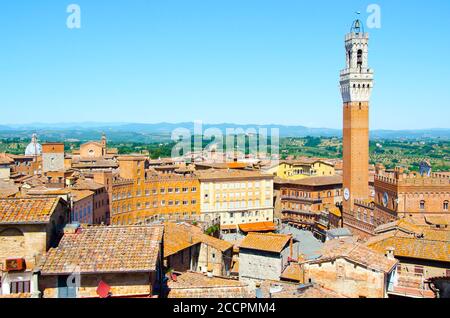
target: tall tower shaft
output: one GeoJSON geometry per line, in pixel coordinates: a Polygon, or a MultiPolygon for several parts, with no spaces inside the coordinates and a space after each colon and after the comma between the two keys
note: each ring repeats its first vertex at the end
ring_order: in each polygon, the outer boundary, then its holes
{"type": "Polygon", "coordinates": [[[373,85],[373,70],[368,67],[368,53],[369,35],[362,30],[362,23],[357,19],[353,24],[351,31],[345,37],[346,63],[346,68],[340,72],[340,84],[343,103],[343,160],[344,212],[353,214],[354,200],[364,200],[369,199],[369,103],[373,85]]]}

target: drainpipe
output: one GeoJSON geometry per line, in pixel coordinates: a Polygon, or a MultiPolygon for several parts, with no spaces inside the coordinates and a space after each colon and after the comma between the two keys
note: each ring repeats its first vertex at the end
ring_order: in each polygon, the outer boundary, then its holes
{"type": "Polygon", "coordinates": [[[164,277],[164,233],[159,244],[160,255],[159,256],[159,265],[158,274],[157,272],[159,283],[160,289],[160,293],[159,297],[161,298],[165,298],[165,294],[164,277]]]}
{"type": "Polygon", "coordinates": [[[34,288],[34,289],[31,295],[32,298],[41,298],[41,293],[39,290],[39,286],[38,284],[39,280],[39,276],[40,272],[38,271],[32,273],[32,284],[34,288]]]}

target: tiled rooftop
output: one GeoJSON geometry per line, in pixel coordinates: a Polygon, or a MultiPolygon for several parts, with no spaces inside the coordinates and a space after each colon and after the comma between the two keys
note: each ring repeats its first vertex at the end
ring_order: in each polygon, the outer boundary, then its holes
{"type": "Polygon", "coordinates": [[[257,222],[259,223],[255,223],[239,224],[239,226],[240,230],[245,233],[252,232],[262,232],[275,231],[276,227],[274,223],[272,222],[257,222]]]}
{"type": "Polygon", "coordinates": [[[325,242],[321,252],[322,252],[322,256],[311,263],[319,263],[321,262],[339,258],[344,258],[352,262],[354,262],[370,269],[389,273],[398,262],[397,260],[387,258],[383,252],[375,251],[366,246],[351,240],[336,239],[325,242]]]}
{"type": "Polygon", "coordinates": [[[200,170],[195,172],[195,174],[201,181],[205,180],[222,179],[228,180],[226,179],[246,179],[250,178],[254,179],[267,178],[273,179],[273,175],[265,174],[260,173],[262,172],[250,170],[232,169],[209,169],[207,170],[200,170]]]}
{"type": "Polygon", "coordinates": [[[368,247],[381,253],[383,253],[389,248],[393,248],[395,256],[437,261],[450,262],[450,231],[445,231],[428,229],[423,231],[423,236],[407,235],[399,230],[379,235],[368,240],[367,245],[368,247]]]}
{"type": "Polygon", "coordinates": [[[275,178],[275,183],[277,183],[285,185],[289,185],[312,186],[316,186],[337,185],[342,184],[343,181],[342,176],[338,175],[334,175],[336,176],[324,176],[310,177],[298,180],[291,180],[279,178],[275,178]]]}
{"type": "Polygon", "coordinates": [[[43,224],[48,223],[60,199],[55,197],[37,198],[16,198],[0,199],[0,224],[43,224]]]}
{"type": "Polygon", "coordinates": [[[185,223],[171,223],[169,222],[165,224],[164,247],[164,257],[167,257],[191,246],[202,243],[217,249],[223,252],[233,247],[233,244],[210,236],[203,233],[201,229],[193,225],[185,223]]]}
{"type": "Polygon", "coordinates": [[[72,234],[65,234],[58,247],[49,250],[41,263],[41,271],[43,275],[58,274],[67,274],[77,270],[83,273],[110,273],[133,272],[142,272],[155,271],[160,247],[163,234],[163,226],[159,225],[157,226],[126,226],[96,227],[84,228],[72,234]]]}
{"type": "Polygon", "coordinates": [[[282,279],[290,280],[291,281],[295,281],[303,283],[302,271],[299,263],[290,263],[283,272],[281,276],[282,279]]]}
{"type": "Polygon", "coordinates": [[[73,201],[76,202],[80,201],[88,197],[93,195],[95,193],[89,190],[72,190],[71,193],[73,197],[73,201]]]}
{"type": "Polygon", "coordinates": [[[260,286],[261,294],[262,298],[309,298],[345,298],[344,296],[333,291],[318,285],[314,284],[309,284],[307,285],[287,282],[273,281],[268,280],[263,282],[260,286]]]}
{"type": "Polygon", "coordinates": [[[246,298],[250,296],[247,288],[247,285],[237,280],[220,277],[209,277],[204,274],[187,271],[176,277],[176,281],[169,280],[168,284],[169,290],[168,298],[246,298]]]}
{"type": "Polygon", "coordinates": [[[90,179],[81,179],[77,181],[73,188],[75,189],[82,190],[90,190],[94,191],[100,189],[104,187],[105,186],[101,184],[94,181],[90,179]]]}
{"type": "Polygon", "coordinates": [[[286,245],[292,237],[291,235],[278,234],[268,233],[249,233],[242,241],[239,247],[241,252],[243,248],[277,253],[281,252],[286,245]]]}
{"type": "Polygon", "coordinates": [[[0,198],[4,198],[12,196],[18,193],[19,192],[19,188],[12,182],[7,182],[0,180],[0,198]]]}
{"type": "Polygon", "coordinates": [[[4,299],[11,298],[15,299],[30,298],[32,297],[32,294],[28,293],[15,293],[17,294],[13,294],[1,295],[0,293],[0,299],[4,299]]]}

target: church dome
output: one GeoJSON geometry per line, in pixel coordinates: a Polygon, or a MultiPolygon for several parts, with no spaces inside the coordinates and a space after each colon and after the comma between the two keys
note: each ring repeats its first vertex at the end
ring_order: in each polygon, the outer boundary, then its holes
{"type": "Polygon", "coordinates": [[[42,145],[37,142],[37,138],[36,134],[33,134],[31,143],[29,144],[28,145],[25,150],[25,155],[30,156],[36,156],[41,155],[42,151],[42,145]]]}

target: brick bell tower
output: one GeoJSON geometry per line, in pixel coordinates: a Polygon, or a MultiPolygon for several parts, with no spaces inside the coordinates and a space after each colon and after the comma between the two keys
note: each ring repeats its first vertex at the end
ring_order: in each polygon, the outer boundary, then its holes
{"type": "Polygon", "coordinates": [[[354,215],[354,200],[365,200],[369,198],[369,182],[368,178],[369,170],[369,102],[373,85],[373,70],[368,67],[368,50],[369,34],[365,33],[361,21],[357,19],[353,22],[351,30],[345,37],[346,63],[346,68],[340,72],[340,84],[343,101],[343,178],[344,196],[343,209],[345,214],[354,215]]]}

